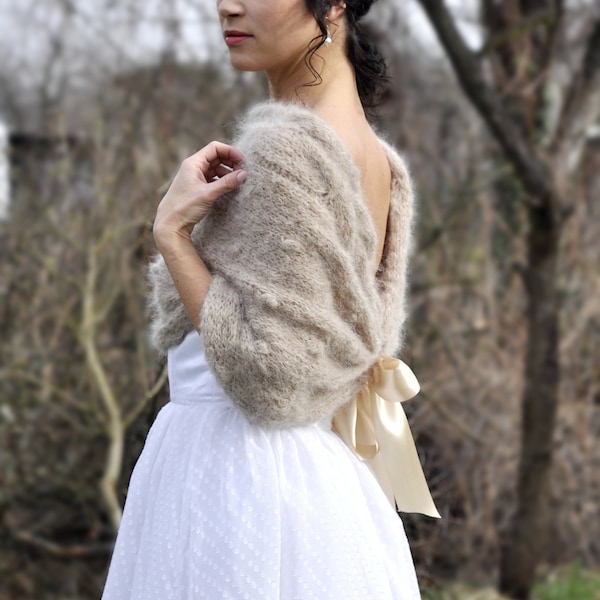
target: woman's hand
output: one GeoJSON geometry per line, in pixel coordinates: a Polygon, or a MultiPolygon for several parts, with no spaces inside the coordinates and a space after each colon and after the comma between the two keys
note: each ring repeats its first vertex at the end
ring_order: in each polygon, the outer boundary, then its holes
{"type": "Polygon", "coordinates": [[[191,243],[191,233],[195,225],[204,218],[216,200],[225,194],[234,191],[245,181],[247,174],[242,168],[243,157],[238,151],[230,146],[217,142],[213,142],[201,150],[183,161],[168,190],[158,207],[153,229],[155,242],[169,270],[187,312],[194,326],[198,328],[202,306],[212,280],[212,276],[191,243]]]}
{"type": "Polygon", "coordinates": [[[247,174],[242,168],[243,156],[235,148],[219,142],[213,142],[183,161],[168,190],[158,206],[153,229],[156,243],[159,249],[170,241],[183,238],[188,240],[195,225],[204,218],[214,203],[222,196],[237,189],[246,180],[247,174]]]}

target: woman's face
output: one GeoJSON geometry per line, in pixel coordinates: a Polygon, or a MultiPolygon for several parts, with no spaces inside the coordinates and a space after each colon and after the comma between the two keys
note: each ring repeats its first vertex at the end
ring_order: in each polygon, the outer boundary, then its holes
{"type": "Polygon", "coordinates": [[[303,61],[311,40],[321,34],[316,21],[307,8],[304,0],[216,0],[223,34],[229,49],[231,63],[237,69],[245,71],[284,71],[288,68],[292,68],[303,61]]]}

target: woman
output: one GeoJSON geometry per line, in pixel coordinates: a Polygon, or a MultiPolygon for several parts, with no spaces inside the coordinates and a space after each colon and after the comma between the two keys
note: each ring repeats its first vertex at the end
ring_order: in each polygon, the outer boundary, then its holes
{"type": "Polygon", "coordinates": [[[363,112],[384,80],[383,61],[361,33],[359,22],[373,2],[363,0],[217,0],[219,16],[232,64],[239,70],[266,70],[272,101],[254,108],[242,123],[234,147],[214,142],[183,162],[157,212],[153,233],[160,253],[150,268],[153,343],[168,354],[171,402],[159,413],[134,472],[104,594],[104,600],[125,599],[411,599],[420,597],[410,553],[401,522],[372,471],[360,458],[371,458],[382,485],[399,506],[435,514],[411,443],[400,453],[409,470],[396,469],[396,448],[383,430],[398,425],[398,406],[377,411],[388,382],[399,389],[411,382],[392,359],[380,359],[396,350],[404,317],[403,300],[412,215],[412,195],[408,175],[397,153],[374,134],[363,112]]]}

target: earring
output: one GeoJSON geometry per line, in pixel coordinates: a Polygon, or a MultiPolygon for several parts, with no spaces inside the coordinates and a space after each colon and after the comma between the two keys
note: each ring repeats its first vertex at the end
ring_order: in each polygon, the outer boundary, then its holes
{"type": "Polygon", "coordinates": [[[327,34],[327,36],[325,40],[324,39],[324,44],[329,45],[332,43],[332,40],[329,28],[326,28],[327,34]]]}

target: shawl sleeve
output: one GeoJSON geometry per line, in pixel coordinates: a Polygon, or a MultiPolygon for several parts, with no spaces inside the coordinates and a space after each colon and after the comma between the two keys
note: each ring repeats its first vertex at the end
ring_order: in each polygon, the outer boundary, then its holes
{"type": "Polygon", "coordinates": [[[147,274],[149,292],[147,305],[150,323],[149,335],[152,346],[163,356],[167,354],[168,349],[177,345],[182,342],[186,334],[193,330],[194,326],[187,313],[162,255],[158,252],[150,262],[147,274]]]}
{"type": "MultiPolygon", "coordinates": [[[[252,112],[235,145],[244,155],[249,178],[236,193],[221,198],[194,231],[193,239],[199,253],[214,276],[200,314],[200,332],[210,368],[225,391],[251,421],[268,426],[286,427],[319,420],[353,398],[382,348],[383,307],[373,277],[376,235],[360,190],[360,174],[338,140],[316,123],[298,119],[272,120],[270,110],[252,112]]],[[[153,311],[182,310],[171,295],[155,288],[153,311]]],[[[182,336],[181,318],[173,316],[174,329],[165,320],[163,340],[172,341],[182,336]]],[[[164,266],[158,258],[153,266],[155,279],[165,276],[164,266]]]]}
{"type": "Polygon", "coordinates": [[[379,342],[379,299],[372,283],[375,246],[375,233],[360,197],[360,177],[349,156],[339,156],[339,146],[317,124],[289,118],[281,122],[268,122],[253,114],[236,145],[244,155],[249,178],[237,194],[223,200],[198,231],[200,255],[204,254],[214,277],[201,311],[200,330],[209,364],[223,388],[250,419],[265,425],[286,426],[317,420],[351,399],[362,382],[362,377],[377,358],[379,342]],[[204,248],[203,231],[209,232],[204,248]]]}

